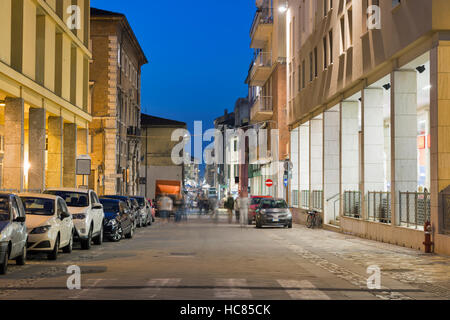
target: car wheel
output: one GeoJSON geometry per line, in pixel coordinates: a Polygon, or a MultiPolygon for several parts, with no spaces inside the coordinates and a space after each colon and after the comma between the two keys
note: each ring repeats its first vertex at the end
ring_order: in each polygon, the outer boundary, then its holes
{"type": "Polygon", "coordinates": [[[92,227],[91,227],[88,235],[88,239],[82,240],[81,241],[81,248],[84,250],[89,250],[91,248],[92,236],[92,227]]]}
{"type": "Polygon", "coordinates": [[[55,242],[54,248],[53,248],[52,252],[48,254],[48,260],[57,260],[59,249],[59,245],[60,239],[59,241],[59,236],[58,236],[55,242]]]}
{"type": "Polygon", "coordinates": [[[63,248],[63,252],[68,254],[72,253],[73,249],[73,243],[74,233],[72,230],[71,237],[69,243],[66,247],[63,248]]]}
{"type": "Polygon", "coordinates": [[[102,221],[101,229],[99,235],[94,238],[94,244],[97,245],[102,245],[103,241],[103,223],[102,221]]]}
{"type": "Polygon", "coordinates": [[[129,233],[124,236],[128,239],[132,239],[134,234],[134,230],[133,227],[132,227],[129,232],[129,233]]]}
{"type": "Polygon", "coordinates": [[[3,259],[0,264],[0,274],[5,275],[7,272],[9,256],[9,250],[6,252],[5,253],[3,259]]]}
{"type": "Polygon", "coordinates": [[[26,264],[27,253],[27,249],[26,244],[25,244],[22,250],[22,254],[17,258],[16,259],[16,264],[21,266],[26,264]]]}
{"type": "Polygon", "coordinates": [[[291,221],[288,225],[288,228],[291,229],[292,229],[293,225],[291,221]]]}
{"type": "Polygon", "coordinates": [[[121,226],[118,226],[118,227],[115,234],[112,238],[113,243],[114,242],[118,242],[122,239],[123,235],[123,231],[121,226]]]}

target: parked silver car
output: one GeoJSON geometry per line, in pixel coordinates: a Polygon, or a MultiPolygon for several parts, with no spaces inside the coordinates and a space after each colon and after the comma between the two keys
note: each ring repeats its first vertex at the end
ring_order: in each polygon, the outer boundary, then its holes
{"type": "Polygon", "coordinates": [[[152,216],[151,209],[150,205],[145,197],[136,196],[138,197],[134,197],[131,199],[135,199],[139,205],[140,219],[141,226],[145,227],[151,225],[152,223],[152,216]]]}
{"type": "Polygon", "coordinates": [[[0,193],[0,274],[6,274],[9,260],[16,260],[17,265],[23,265],[26,263],[27,247],[27,229],[25,223],[26,217],[23,204],[20,198],[16,194],[0,193]]]}

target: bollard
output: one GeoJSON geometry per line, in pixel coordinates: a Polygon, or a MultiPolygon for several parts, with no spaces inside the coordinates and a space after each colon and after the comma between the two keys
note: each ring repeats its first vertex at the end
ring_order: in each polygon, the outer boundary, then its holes
{"type": "Polygon", "coordinates": [[[425,240],[423,243],[425,246],[425,253],[432,253],[432,247],[433,243],[431,240],[431,234],[432,230],[431,223],[428,221],[426,221],[424,226],[425,240]]]}

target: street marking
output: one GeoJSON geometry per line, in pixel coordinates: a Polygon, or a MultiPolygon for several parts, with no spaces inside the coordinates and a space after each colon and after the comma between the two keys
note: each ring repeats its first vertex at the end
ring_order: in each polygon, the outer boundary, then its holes
{"type": "Polygon", "coordinates": [[[181,279],[177,278],[170,278],[166,279],[154,279],[150,280],[147,284],[148,288],[142,289],[145,290],[150,294],[148,298],[155,298],[158,293],[160,292],[163,287],[169,287],[178,286],[181,281],[181,279]]]}
{"type": "Polygon", "coordinates": [[[310,281],[304,280],[300,281],[292,280],[276,280],[283,288],[288,288],[286,291],[292,299],[297,300],[330,300],[329,296],[318,290],[310,281]]]}
{"type": "Polygon", "coordinates": [[[89,292],[90,290],[90,289],[94,288],[102,281],[107,280],[105,279],[88,279],[88,281],[94,281],[92,285],[85,289],[81,289],[77,295],[68,298],[71,299],[79,299],[81,295],[83,295],[89,292]]]}
{"type": "Polygon", "coordinates": [[[221,299],[251,299],[252,295],[249,289],[241,289],[244,287],[248,287],[246,279],[216,279],[216,286],[221,288],[214,288],[215,293],[215,297],[221,299]],[[230,287],[228,288],[222,288],[224,287],[230,287]]]}

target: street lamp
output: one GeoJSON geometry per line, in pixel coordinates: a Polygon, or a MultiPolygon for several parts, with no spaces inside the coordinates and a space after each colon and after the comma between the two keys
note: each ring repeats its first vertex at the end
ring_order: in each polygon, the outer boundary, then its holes
{"type": "Polygon", "coordinates": [[[282,4],[278,7],[278,11],[281,13],[285,13],[288,9],[288,1],[286,0],[284,4],[282,4]]]}

